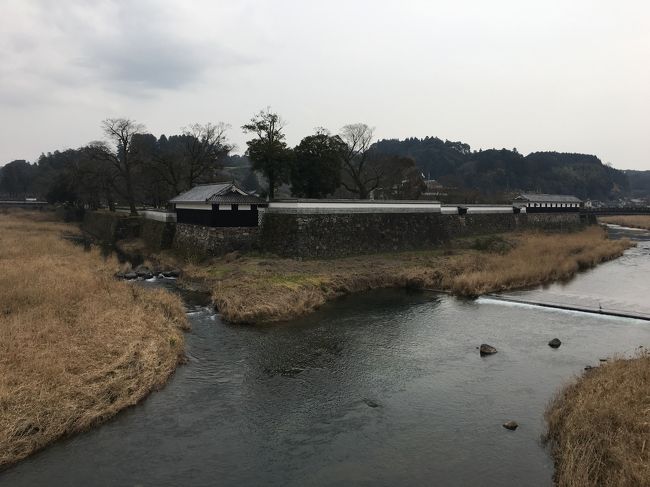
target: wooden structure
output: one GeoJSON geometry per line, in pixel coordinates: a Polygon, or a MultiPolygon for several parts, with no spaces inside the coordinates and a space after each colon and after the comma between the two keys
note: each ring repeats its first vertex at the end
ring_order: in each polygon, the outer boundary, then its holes
{"type": "Polygon", "coordinates": [[[267,206],[265,201],[255,196],[250,195],[232,183],[198,185],[170,200],[175,210],[177,223],[199,225],[210,227],[258,227],[258,210],[267,206]]]}
{"type": "Polygon", "coordinates": [[[583,206],[583,202],[578,197],[567,195],[560,195],[537,193],[524,193],[514,199],[513,206],[521,208],[525,208],[526,213],[580,212],[583,206]]]}

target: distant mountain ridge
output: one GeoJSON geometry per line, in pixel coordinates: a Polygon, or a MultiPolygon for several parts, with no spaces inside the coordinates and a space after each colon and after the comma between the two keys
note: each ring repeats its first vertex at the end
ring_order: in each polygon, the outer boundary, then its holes
{"type": "Polygon", "coordinates": [[[624,171],[627,176],[630,183],[630,193],[633,198],[650,198],[650,170],[643,171],[635,170],[627,170],[624,171]]]}
{"type": "Polygon", "coordinates": [[[472,151],[468,144],[440,139],[436,137],[425,138],[385,139],[375,142],[373,149],[378,153],[412,158],[426,177],[437,180],[445,185],[481,191],[498,192],[534,191],[547,193],[572,194],[584,199],[613,200],[630,194],[630,185],[626,173],[603,163],[595,155],[554,152],[534,152],[524,156],[515,149],[495,149],[472,151]]]}

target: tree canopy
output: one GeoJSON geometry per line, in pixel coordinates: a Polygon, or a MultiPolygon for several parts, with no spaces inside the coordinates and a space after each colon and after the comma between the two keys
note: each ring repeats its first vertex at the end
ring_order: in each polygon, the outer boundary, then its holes
{"type": "Polygon", "coordinates": [[[341,165],[347,146],[339,136],[333,136],[324,129],[318,129],[315,134],[305,137],[294,150],[295,160],[291,168],[291,191],[294,196],[306,198],[323,198],[335,192],[341,183],[341,165]]]}
{"type": "Polygon", "coordinates": [[[433,136],[423,139],[411,138],[400,141],[394,139],[378,141],[373,147],[375,152],[413,158],[420,170],[430,179],[435,179],[447,186],[465,188],[486,193],[528,191],[536,191],[550,193],[573,194],[579,197],[607,200],[616,198],[629,192],[629,182],[624,173],[602,163],[596,156],[584,154],[549,152],[535,152],[523,157],[516,149],[495,149],[471,151],[470,146],[461,142],[444,141],[433,136]]]}
{"type": "Polygon", "coordinates": [[[267,179],[269,186],[268,194],[271,200],[274,196],[275,190],[279,184],[288,180],[292,154],[285,141],[284,122],[278,114],[268,109],[260,111],[249,122],[241,127],[244,132],[253,134],[254,138],[248,141],[246,154],[252,162],[254,170],[261,171],[267,179]]]}
{"type": "Polygon", "coordinates": [[[38,196],[51,202],[93,208],[104,206],[114,209],[117,204],[127,204],[133,212],[137,205],[165,206],[172,197],[198,184],[233,180],[248,190],[264,193],[268,181],[268,195],[273,199],[278,189],[285,195],[290,190],[293,196],[309,198],[339,197],[409,199],[420,198],[425,188],[425,178],[438,180],[426,184],[441,188],[426,196],[453,202],[508,202],[514,193],[527,191],[572,194],[584,199],[611,200],[626,196],[647,197],[650,193],[650,172],[617,170],[588,154],[549,152],[535,152],[525,156],[515,149],[493,149],[473,151],[468,144],[434,137],[374,140],[374,129],[365,123],[347,124],[336,136],[321,128],[306,137],[292,150],[285,141],[284,122],[278,114],[268,109],[258,112],[242,129],[252,137],[247,143],[246,155],[230,155],[233,148],[227,137],[228,125],[222,123],[190,124],[175,134],[155,136],[146,132],[143,126],[127,118],[107,119],[101,125],[106,138],[82,147],[42,154],[35,163],[17,159],[0,168],[0,191],[2,198],[21,198],[38,196]]]}

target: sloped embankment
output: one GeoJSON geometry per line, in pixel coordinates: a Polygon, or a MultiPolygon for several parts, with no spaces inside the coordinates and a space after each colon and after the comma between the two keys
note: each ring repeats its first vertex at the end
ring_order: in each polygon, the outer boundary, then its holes
{"type": "Polygon", "coordinates": [[[182,329],[188,326],[181,300],[164,291],[151,292],[112,278],[119,264],[113,259],[106,260],[96,251],[87,252],[60,237],[63,232],[76,232],[76,227],[52,221],[44,214],[12,213],[0,215],[0,351],[0,466],[16,462],[57,439],[88,428],[111,417],[122,409],[135,404],[151,392],[164,384],[183,356],[184,340],[182,329]]]}
{"type": "Polygon", "coordinates": [[[200,279],[212,288],[214,302],[225,320],[236,323],[259,323],[286,320],[311,312],[327,301],[346,294],[387,287],[405,287],[435,289],[465,296],[470,296],[532,286],[548,282],[570,278],[579,271],[619,256],[631,245],[629,241],[609,241],[604,231],[596,226],[572,233],[550,233],[528,232],[471,239],[457,242],[450,247],[435,250],[360,256],[338,259],[301,261],[289,259],[242,256],[235,260],[231,257],[216,259],[207,264],[186,267],[186,277],[200,279]]]}
{"type": "Polygon", "coordinates": [[[556,466],[555,481],[560,486],[635,486],[650,485],[650,354],[646,351],[635,358],[614,360],[594,369],[588,370],[584,375],[561,391],[550,405],[546,414],[548,425],[547,440],[550,444],[556,466]]]}

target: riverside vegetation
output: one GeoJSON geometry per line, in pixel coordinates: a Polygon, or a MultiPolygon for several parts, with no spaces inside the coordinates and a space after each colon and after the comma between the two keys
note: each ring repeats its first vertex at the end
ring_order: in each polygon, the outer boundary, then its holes
{"type": "Polygon", "coordinates": [[[636,358],[615,360],[588,371],[580,378],[560,392],[550,405],[546,414],[548,425],[547,440],[551,445],[556,467],[555,480],[558,485],[564,487],[611,486],[650,486],[650,353],[642,349],[636,358]]]}
{"type": "MultiPolygon", "coordinates": [[[[3,270],[0,280],[0,466],[15,462],[55,440],[97,424],[145,397],[149,392],[163,385],[183,356],[183,329],[188,325],[180,299],[165,291],[149,291],[114,279],[113,275],[121,266],[114,257],[104,259],[95,249],[87,252],[60,237],[66,232],[77,233],[76,227],[53,221],[48,214],[19,212],[0,215],[0,260],[3,270]]],[[[351,257],[339,259],[303,261],[266,256],[232,254],[199,264],[182,263],[185,285],[200,282],[211,289],[214,302],[225,319],[235,323],[262,323],[289,319],[311,311],[337,296],[383,287],[405,287],[435,289],[470,296],[569,278],[580,270],[618,256],[631,245],[628,241],[610,241],[601,228],[591,227],[575,233],[526,232],[458,240],[442,248],[425,251],[351,257]]],[[[152,257],[168,262],[174,257],[164,254],[152,257]]]]}
{"type": "Polygon", "coordinates": [[[613,216],[599,217],[599,221],[605,223],[618,225],[633,228],[637,228],[641,229],[650,230],[650,215],[622,215],[620,216],[613,216]]]}
{"type": "Polygon", "coordinates": [[[211,290],[216,307],[225,319],[234,323],[260,323],[286,320],[311,312],[328,301],[343,295],[379,288],[406,287],[444,291],[463,296],[471,296],[517,288],[525,288],[552,281],[568,279],[581,270],[621,255],[631,244],[626,240],[608,240],[603,228],[592,227],[571,233],[544,233],[532,231],[496,236],[459,240],[446,247],[432,250],[361,256],[327,260],[299,260],[233,254],[204,263],[184,266],[185,279],[202,281],[211,290]]]}
{"type": "Polygon", "coordinates": [[[53,221],[50,214],[13,212],[0,214],[0,426],[0,466],[16,462],[59,438],[84,430],[115,415],[118,411],[135,404],[153,390],[162,386],[184,356],[184,338],[181,330],[188,326],[181,300],[166,291],[149,291],[112,278],[118,263],[114,258],[104,259],[96,249],[88,252],[61,238],[64,232],[79,233],[76,227],[53,221]]]}

